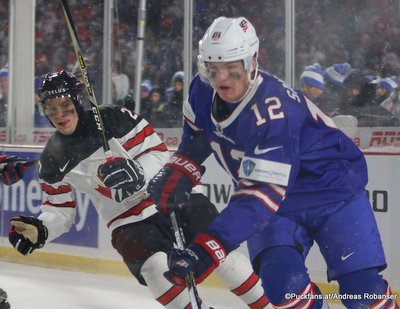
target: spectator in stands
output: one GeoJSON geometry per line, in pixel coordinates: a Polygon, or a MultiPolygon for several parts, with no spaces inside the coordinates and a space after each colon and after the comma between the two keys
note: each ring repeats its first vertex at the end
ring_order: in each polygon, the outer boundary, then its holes
{"type": "Polygon", "coordinates": [[[113,104],[121,107],[125,106],[126,96],[131,95],[130,92],[130,83],[129,78],[126,74],[122,73],[117,74],[116,72],[112,77],[112,102],[113,104]]]}
{"type": "Polygon", "coordinates": [[[393,76],[381,79],[378,84],[376,90],[376,97],[377,103],[386,109],[393,115],[397,118],[400,118],[400,110],[399,93],[398,91],[399,87],[398,80],[396,76],[393,76]]]}
{"type": "Polygon", "coordinates": [[[346,77],[349,73],[351,69],[351,64],[344,62],[346,63],[338,63],[331,66],[326,69],[324,74],[325,86],[326,88],[323,94],[320,98],[321,104],[320,108],[328,114],[333,116],[337,114],[344,96],[343,89],[343,82],[346,77]]]}
{"type": "Polygon", "coordinates": [[[146,108],[146,107],[149,103],[148,104],[150,92],[152,88],[152,85],[150,80],[147,79],[143,81],[140,86],[140,114],[142,114],[143,107],[145,110],[146,108]]]}
{"type": "Polygon", "coordinates": [[[163,110],[164,118],[163,123],[163,127],[169,128],[180,127],[182,126],[182,121],[183,95],[183,91],[184,71],[178,71],[174,73],[171,82],[172,92],[163,110]]]}
{"type": "Polygon", "coordinates": [[[1,69],[0,70],[0,95],[1,93],[0,100],[0,127],[4,127],[7,125],[8,99],[8,83],[9,79],[8,64],[7,64],[1,69]]]}
{"type": "Polygon", "coordinates": [[[303,93],[316,104],[320,106],[318,98],[321,96],[325,89],[324,76],[324,72],[319,63],[314,63],[313,65],[305,67],[304,71],[300,76],[300,88],[303,93]]]}
{"type": "Polygon", "coordinates": [[[164,116],[163,111],[166,104],[163,99],[163,91],[159,86],[154,86],[150,92],[148,99],[144,102],[145,104],[141,106],[141,114],[144,118],[148,120],[153,127],[158,128],[163,126],[163,120],[164,116]]]}
{"type": "Polygon", "coordinates": [[[400,120],[395,117],[375,100],[376,83],[372,81],[367,74],[358,69],[352,69],[351,71],[344,81],[343,85],[346,91],[346,99],[341,106],[340,113],[346,115],[352,115],[357,118],[359,127],[375,127],[400,126],[400,120]]]}

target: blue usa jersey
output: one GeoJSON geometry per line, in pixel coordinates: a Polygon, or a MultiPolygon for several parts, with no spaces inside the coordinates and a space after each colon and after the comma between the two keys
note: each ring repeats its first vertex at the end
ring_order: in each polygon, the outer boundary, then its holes
{"type": "Polygon", "coordinates": [[[183,137],[178,151],[200,163],[212,153],[221,165],[231,176],[235,184],[235,190],[227,206],[209,228],[208,232],[217,233],[228,247],[233,247],[246,240],[265,227],[274,214],[289,215],[291,211],[325,205],[336,202],[348,200],[351,196],[364,190],[367,180],[366,162],[361,152],[349,138],[336,127],[335,123],[308,99],[274,76],[267,73],[261,72],[242,101],[231,108],[222,102],[210,86],[203,83],[197,75],[191,83],[188,100],[183,107],[185,120],[183,137]]]}

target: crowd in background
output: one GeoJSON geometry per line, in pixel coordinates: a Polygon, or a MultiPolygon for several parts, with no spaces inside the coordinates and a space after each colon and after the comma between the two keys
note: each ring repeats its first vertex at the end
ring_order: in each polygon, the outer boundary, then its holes
{"type": "MultiPolygon", "coordinates": [[[[339,63],[348,63],[366,74],[381,78],[385,78],[398,75],[400,71],[400,42],[397,38],[400,32],[399,2],[392,0],[375,1],[371,0],[303,0],[295,2],[296,52],[296,75],[300,76],[306,66],[318,62],[324,69],[339,63]]],[[[146,26],[142,75],[142,111],[157,125],[168,127],[179,126],[181,121],[178,110],[182,103],[176,104],[177,96],[174,90],[174,76],[183,70],[183,16],[184,0],[148,0],[146,10],[146,26]]],[[[195,0],[193,5],[194,13],[193,42],[199,41],[203,32],[213,19],[220,15],[231,16],[245,15],[256,27],[260,41],[259,66],[282,78],[284,77],[285,21],[285,2],[278,0],[231,0],[228,5],[222,1],[195,0]]],[[[64,69],[72,71],[76,68],[76,59],[59,2],[48,0],[36,0],[35,47],[35,71],[37,76],[53,71],[64,69]]],[[[135,74],[138,1],[121,1],[115,0],[114,6],[113,47],[113,84],[114,102],[124,102],[126,95],[132,95],[133,82],[135,74]]],[[[97,99],[102,103],[101,92],[103,36],[104,0],[69,0],[70,6],[83,52],[90,67],[97,99]]],[[[0,67],[4,67],[8,59],[8,39],[9,1],[0,1],[0,18],[4,21],[0,26],[0,67]]],[[[193,45],[193,72],[196,72],[197,43],[193,45]]]]}
{"type": "Polygon", "coordinates": [[[299,82],[301,91],[310,99],[319,106],[321,110],[334,119],[340,121],[338,125],[344,125],[356,127],[392,127],[400,125],[400,108],[398,76],[383,77],[375,75],[369,70],[361,70],[357,68],[353,68],[348,62],[335,64],[325,69],[324,70],[318,62],[306,67],[300,76],[299,82]]]}

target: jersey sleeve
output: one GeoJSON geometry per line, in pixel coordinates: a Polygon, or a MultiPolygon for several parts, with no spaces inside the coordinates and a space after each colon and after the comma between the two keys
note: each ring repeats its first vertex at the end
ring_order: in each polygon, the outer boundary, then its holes
{"type": "Polygon", "coordinates": [[[182,139],[177,152],[178,153],[190,158],[200,165],[205,161],[212,151],[207,138],[204,132],[203,125],[201,119],[201,114],[203,106],[210,100],[209,95],[210,89],[196,76],[191,83],[189,91],[189,95],[188,99],[184,101],[183,112],[184,121],[182,139]]]}
{"type": "Polygon", "coordinates": [[[61,182],[52,183],[52,184],[46,182],[42,179],[39,179],[44,195],[43,203],[40,207],[41,213],[38,218],[43,221],[43,224],[48,228],[48,237],[47,241],[49,242],[59,237],[64,233],[69,231],[74,221],[76,214],[76,203],[73,189],[67,183],[61,182]]]}
{"type": "Polygon", "coordinates": [[[139,115],[125,108],[115,111],[116,114],[112,126],[116,131],[114,134],[118,141],[129,155],[129,157],[139,162],[143,168],[145,172],[147,182],[158,172],[167,161],[169,157],[169,152],[167,146],[162,141],[153,127],[149,124],[147,120],[139,115]]]}

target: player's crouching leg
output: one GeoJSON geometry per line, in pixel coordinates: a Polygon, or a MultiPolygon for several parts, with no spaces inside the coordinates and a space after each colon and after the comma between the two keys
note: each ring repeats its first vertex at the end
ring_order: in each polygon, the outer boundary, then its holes
{"type": "Polygon", "coordinates": [[[259,273],[265,293],[269,299],[274,308],[285,309],[305,308],[312,309],[329,308],[320,290],[310,279],[305,266],[303,262],[303,258],[299,252],[293,246],[278,246],[267,249],[261,252],[257,258],[260,266],[259,273]]]}
{"type": "Polygon", "coordinates": [[[269,302],[267,298],[264,294],[264,291],[261,285],[261,281],[258,276],[254,272],[249,259],[237,250],[230,252],[225,260],[215,271],[215,272],[219,279],[227,285],[231,292],[238,296],[245,303],[250,307],[248,308],[256,309],[267,308],[269,302]]]}
{"type": "Polygon", "coordinates": [[[337,280],[339,284],[339,290],[342,300],[342,302],[346,307],[351,309],[356,308],[363,308],[374,309],[383,308],[398,309],[399,307],[396,302],[396,298],[394,294],[393,295],[387,282],[379,273],[378,269],[374,268],[369,268],[340,276],[337,280]]]}
{"type": "MultiPolygon", "coordinates": [[[[178,286],[174,285],[163,277],[164,272],[168,271],[167,256],[165,252],[157,252],[147,259],[144,263],[141,269],[141,274],[145,280],[150,291],[154,297],[160,304],[169,309],[180,309],[191,308],[189,294],[186,287],[178,286]]],[[[206,304],[202,303],[202,308],[209,308],[206,304]]]]}

